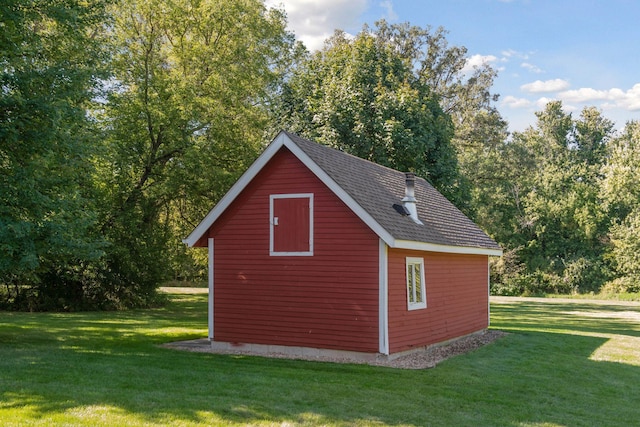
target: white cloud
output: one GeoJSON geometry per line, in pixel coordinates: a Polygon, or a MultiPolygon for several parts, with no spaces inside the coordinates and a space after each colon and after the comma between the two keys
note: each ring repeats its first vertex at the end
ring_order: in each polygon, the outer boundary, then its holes
{"type": "MultiPolygon", "coordinates": [[[[559,91],[552,97],[543,96],[536,99],[524,97],[518,97],[510,95],[502,97],[500,105],[509,121],[511,131],[518,131],[524,130],[528,126],[534,123],[536,119],[534,115],[534,111],[543,111],[549,102],[561,100],[563,110],[569,113],[575,113],[587,106],[595,106],[600,109],[607,111],[607,117],[613,119],[621,127],[629,118],[629,112],[640,112],[640,82],[626,91],[618,88],[614,88],[606,90],[598,90],[591,88],[582,88],[574,90],[559,91]]],[[[538,82],[536,86],[552,88],[553,84],[549,82],[538,82]]],[[[561,86],[562,80],[558,79],[557,85],[561,86]]]]}
{"type": "MultiPolygon", "coordinates": [[[[509,95],[510,96],[505,96],[501,102],[502,106],[509,108],[516,109],[529,109],[537,111],[543,110],[547,103],[557,100],[553,98],[542,97],[532,101],[526,98],[519,98],[509,95]]],[[[567,106],[563,106],[563,108],[567,106]]]]}
{"type": "MultiPolygon", "coordinates": [[[[599,101],[604,100],[613,99],[611,95],[611,91],[603,90],[597,90],[590,88],[581,88],[576,90],[571,90],[565,91],[560,93],[560,97],[564,100],[572,102],[582,103],[594,101],[599,101]]],[[[614,88],[613,91],[617,91],[614,88]]]]}
{"type": "Polygon", "coordinates": [[[547,80],[545,81],[537,80],[531,83],[525,84],[520,87],[520,89],[526,92],[533,93],[539,93],[556,92],[561,91],[567,89],[570,85],[568,81],[561,79],[554,79],[552,80],[547,80]]]}
{"type": "Polygon", "coordinates": [[[472,71],[477,67],[480,67],[486,64],[489,64],[493,62],[497,61],[498,58],[492,55],[482,55],[476,54],[468,58],[465,65],[461,71],[464,73],[472,71]]]}
{"type": "Polygon", "coordinates": [[[631,89],[624,91],[618,88],[614,88],[606,90],[598,90],[591,88],[583,88],[561,92],[559,96],[563,101],[586,104],[602,101],[606,101],[602,106],[608,109],[613,109],[618,108],[629,111],[640,111],[640,83],[636,83],[631,89]]]}
{"type": "Polygon", "coordinates": [[[528,99],[522,98],[517,98],[513,96],[509,95],[504,97],[501,103],[505,106],[511,108],[527,108],[531,106],[533,104],[528,99]]]}
{"type": "Polygon", "coordinates": [[[627,110],[632,111],[640,111],[640,83],[637,83],[629,90],[624,94],[624,99],[621,103],[627,110]]]}
{"type": "Polygon", "coordinates": [[[520,52],[513,49],[509,49],[501,52],[502,57],[500,61],[506,62],[510,60],[512,58],[517,58],[523,60],[528,60],[530,55],[529,53],[520,52]]]}
{"type": "MultiPolygon", "coordinates": [[[[544,109],[549,102],[555,101],[558,99],[552,98],[542,97],[535,101],[536,109],[540,111],[544,109]]],[[[567,107],[563,105],[563,109],[567,107]]]]}
{"type": "Polygon", "coordinates": [[[527,62],[523,62],[521,65],[521,67],[526,69],[534,73],[539,74],[544,72],[542,69],[534,65],[527,62]]]}
{"type": "Polygon", "coordinates": [[[393,6],[393,2],[390,0],[386,0],[379,3],[380,7],[386,10],[386,15],[385,19],[389,20],[390,21],[395,21],[399,18],[396,12],[394,11],[393,6]]]}
{"type": "MultiPolygon", "coordinates": [[[[333,34],[335,29],[339,29],[347,31],[359,29],[360,25],[359,18],[368,8],[368,0],[324,0],[320,3],[316,0],[266,0],[267,7],[283,7],[287,14],[288,22],[288,28],[295,33],[296,38],[304,43],[307,48],[312,51],[322,48],[324,41],[333,34]]],[[[389,2],[388,11],[393,12],[391,3],[389,2]]]]}

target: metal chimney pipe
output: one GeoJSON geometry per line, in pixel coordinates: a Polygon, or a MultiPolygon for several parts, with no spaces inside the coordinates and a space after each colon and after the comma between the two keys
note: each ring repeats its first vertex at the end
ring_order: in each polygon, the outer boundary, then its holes
{"type": "Polygon", "coordinates": [[[405,172],[405,197],[402,199],[403,205],[409,213],[409,215],[413,220],[415,222],[422,225],[422,222],[418,219],[417,208],[415,194],[415,174],[411,172],[405,172]]]}

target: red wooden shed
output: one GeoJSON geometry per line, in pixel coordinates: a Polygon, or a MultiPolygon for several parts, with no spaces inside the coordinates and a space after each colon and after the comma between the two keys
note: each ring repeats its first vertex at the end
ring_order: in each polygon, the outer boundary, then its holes
{"type": "Polygon", "coordinates": [[[350,155],[282,131],[228,192],[184,241],[189,247],[209,247],[209,337],[214,347],[225,349],[241,348],[257,352],[281,351],[311,355],[345,353],[362,356],[394,355],[485,330],[489,323],[489,285],[488,257],[502,255],[500,247],[425,180],[350,155]]]}

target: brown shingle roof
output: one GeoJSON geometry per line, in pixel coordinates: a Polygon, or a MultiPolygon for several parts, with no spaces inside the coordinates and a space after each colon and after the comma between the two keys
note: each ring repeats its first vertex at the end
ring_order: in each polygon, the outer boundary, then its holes
{"type": "Polygon", "coordinates": [[[400,172],[348,154],[332,148],[318,144],[288,132],[284,132],[295,145],[299,148],[349,195],[384,229],[397,240],[402,240],[440,245],[486,249],[500,251],[500,246],[424,179],[416,177],[415,194],[419,219],[424,225],[417,224],[408,216],[401,215],[393,208],[393,204],[401,204],[405,189],[405,174],[400,172]]]}

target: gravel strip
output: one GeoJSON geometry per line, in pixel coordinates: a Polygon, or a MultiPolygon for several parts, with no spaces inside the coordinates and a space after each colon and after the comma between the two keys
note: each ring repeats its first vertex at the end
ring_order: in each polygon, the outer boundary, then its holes
{"type": "Polygon", "coordinates": [[[163,344],[163,347],[187,351],[221,354],[246,355],[290,359],[342,363],[368,364],[372,365],[403,369],[421,369],[432,368],[442,361],[454,356],[470,352],[478,348],[491,343],[507,334],[497,330],[487,330],[482,332],[464,337],[445,344],[432,346],[422,350],[391,359],[381,357],[375,360],[365,360],[350,358],[337,358],[327,357],[291,355],[280,353],[258,354],[245,351],[224,351],[212,349],[208,340],[204,339],[163,344]]]}
{"type": "Polygon", "coordinates": [[[504,332],[496,330],[486,330],[481,333],[475,334],[458,339],[443,345],[436,345],[429,347],[424,350],[402,356],[395,359],[372,363],[376,365],[404,369],[418,369],[433,368],[439,363],[451,357],[467,353],[489,344],[502,337],[508,334],[504,332]]]}

